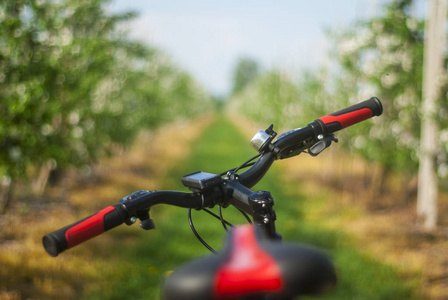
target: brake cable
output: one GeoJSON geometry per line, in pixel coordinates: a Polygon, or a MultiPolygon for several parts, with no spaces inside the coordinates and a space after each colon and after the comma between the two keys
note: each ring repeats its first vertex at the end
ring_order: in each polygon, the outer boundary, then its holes
{"type": "MultiPolygon", "coordinates": [[[[220,219],[223,226],[226,231],[228,231],[227,225],[231,226],[229,227],[233,227],[235,226],[231,224],[224,219],[222,213],[222,207],[223,206],[219,205],[219,219],[220,219]]],[[[248,222],[248,223],[252,224],[252,220],[250,218],[245,212],[238,208],[236,209],[245,217],[248,222]]]]}
{"type": "Polygon", "coordinates": [[[257,162],[251,162],[261,156],[261,154],[257,154],[257,155],[253,157],[246,161],[238,167],[231,169],[228,170],[219,174],[221,176],[228,174],[229,172],[234,173],[235,173],[241,169],[249,167],[255,164],[257,162]]]}
{"type": "MultiPolygon", "coordinates": [[[[213,253],[216,253],[216,249],[215,251],[200,235],[197,231],[194,225],[192,218],[192,212],[191,214],[192,209],[188,209],[188,218],[190,227],[192,231],[195,236],[207,249],[213,253]]],[[[201,209],[203,211],[220,220],[223,225],[225,230],[228,231],[227,226],[233,227],[235,226],[223,218],[222,213],[222,208],[220,204],[219,206],[219,216],[214,213],[211,211],[205,208],[201,209]]],[[[249,216],[243,211],[239,209],[237,210],[241,212],[248,222],[248,223],[252,224],[252,222],[249,216]]]]}
{"type": "MultiPolygon", "coordinates": [[[[200,235],[197,231],[195,227],[193,222],[191,213],[192,209],[188,209],[188,218],[190,227],[192,231],[195,236],[207,249],[213,253],[217,253],[200,235]]],[[[261,154],[259,154],[244,162],[244,163],[237,167],[224,172],[218,175],[221,176],[231,173],[235,173],[241,169],[249,167],[255,164],[255,162],[251,162],[261,156],[261,154]]],[[[230,223],[223,218],[222,210],[222,206],[218,204],[219,208],[219,216],[209,210],[205,208],[200,209],[220,220],[225,230],[228,231],[227,226],[234,227],[234,225],[230,223]]],[[[237,208],[240,213],[245,217],[248,223],[252,224],[252,221],[248,215],[243,211],[237,208]]]]}

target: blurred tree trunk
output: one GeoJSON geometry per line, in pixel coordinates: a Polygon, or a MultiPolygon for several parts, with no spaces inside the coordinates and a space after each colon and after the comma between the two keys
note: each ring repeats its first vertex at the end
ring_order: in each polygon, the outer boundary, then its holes
{"type": "Polygon", "coordinates": [[[371,169],[371,171],[372,175],[368,193],[369,197],[369,201],[372,206],[376,207],[379,203],[378,201],[379,197],[383,195],[385,191],[385,186],[386,180],[390,172],[389,168],[383,165],[378,164],[371,169]]]}
{"type": "Polygon", "coordinates": [[[0,214],[4,214],[8,209],[11,205],[13,190],[13,180],[9,177],[4,176],[0,183],[0,214]]]}
{"type": "Polygon", "coordinates": [[[421,135],[421,149],[419,171],[418,198],[417,199],[417,213],[425,228],[432,229],[436,227],[437,221],[437,201],[438,193],[436,167],[436,157],[438,149],[438,127],[435,118],[437,114],[437,106],[436,102],[440,95],[440,86],[444,72],[444,57],[445,33],[447,6],[447,0],[432,0],[428,2],[428,16],[425,31],[424,65],[423,76],[423,99],[422,112],[421,135]]]}
{"type": "Polygon", "coordinates": [[[401,176],[402,184],[402,205],[405,206],[409,205],[412,199],[417,195],[418,185],[418,178],[417,174],[413,174],[412,172],[406,172],[401,176]]]}
{"type": "Polygon", "coordinates": [[[35,179],[31,184],[31,190],[33,195],[36,196],[42,196],[49,179],[51,171],[55,169],[56,167],[56,161],[53,159],[48,159],[40,168],[40,170],[38,175],[35,179]]]}

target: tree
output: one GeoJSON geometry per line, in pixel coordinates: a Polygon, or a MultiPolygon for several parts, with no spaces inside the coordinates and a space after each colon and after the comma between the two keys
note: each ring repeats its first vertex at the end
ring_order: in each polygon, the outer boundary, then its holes
{"type": "Polygon", "coordinates": [[[385,6],[383,15],[360,23],[352,29],[335,36],[336,51],[335,56],[339,60],[340,70],[336,92],[337,100],[341,107],[376,95],[383,103],[385,109],[383,115],[372,122],[366,122],[350,130],[351,135],[347,141],[355,146],[358,152],[370,160],[379,161],[388,171],[393,169],[410,173],[415,173],[418,165],[418,154],[420,131],[419,121],[422,84],[423,40],[423,22],[416,19],[410,15],[412,1],[404,0],[390,2],[385,6]]]}
{"type": "Polygon", "coordinates": [[[105,0],[87,0],[83,1],[67,0],[59,1],[5,0],[0,3],[0,148],[0,176],[5,176],[10,182],[27,177],[30,173],[51,160],[56,163],[59,169],[91,163],[110,151],[111,145],[129,145],[140,129],[156,126],[179,116],[191,116],[197,114],[208,101],[208,97],[188,74],[179,70],[158,51],[128,39],[118,28],[120,24],[134,18],[133,12],[110,16],[104,9],[105,0]],[[189,105],[184,105],[181,111],[171,111],[184,101],[181,95],[189,101],[189,105]]]}
{"type": "Polygon", "coordinates": [[[232,96],[240,92],[258,76],[260,70],[258,64],[255,60],[245,57],[247,58],[240,58],[237,63],[233,73],[233,81],[232,96]]]}
{"type": "MultiPolygon", "coordinates": [[[[423,56],[425,33],[423,20],[419,20],[411,15],[412,1],[408,0],[393,1],[386,5],[384,14],[369,21],[360,23],[356,29],[347,31],[343,38],[336,39],[339,46],[337,56],[341,65],[343,80],[347,80],[348,84],[340,83],[340,95],[354,87],[357,92],[346,94],[347,98],[362,94],[366,91],[379,97],[383,102],[385,109],[384,114],[376,120],[372,129],[359,127],[354,128],[354,144],[365,157],[383,163],[386,171],[391,169],[402,171],[404,183],[417,174],[420,155],[428,155],[427,148],[420,148],[421,138],[425,137],[421,125],[422,116],[429,117],[434,125],[442,129],[431,141],[433,149],[430,160],[437,166],[439,176],[444,177],[448,176],[448,145],[447,82],[445,76],[439,76],[438,80],[430,79],[431,83],[437,83],[443,90],[435,97],[433,113],[427,115],[427,108],[422,107],[423,56]],[[367,132],[371,133],[369,139],[364,138],[367,132]]],[[[428,184],[421,180],[428,179],[428,175],[419,175],[419,198],[426,193],[421,186],[428,184]]],[[[442,64],[446,70],[447,57],[442,53],[442,64]]],[[[419,199],[418,212],[422,216],[422,206],[419,199]]],[[[437,176],[433,172],[433,187],[437,176]]],[[[441,8],[440,12],[444,16],[445,10],[441,8]]],[[[428,210],[423,215],[428,216],[428,210]]],[[[443,30],[442,35],[447,35],[443,30]]]]}
{"type": "Polygon", "coordinates": [[[250,84],[241,92],[237,94],[230,100],[229,109],[240,113],[244,113],[245,116],[268,125],[272,123],[277,127],[285,126],[287,122],[292,116],[286,116],[285,113],[292,113],[295,111],[290,109],[292,104],[297,100],[297,90],[295,86],[288,76],[276,70],[271,70],[260,76],[250,84]]]}
{"type": "MultiPolygon", "coordinates": [[[[47,1],[43,2],[27,1],[4,1],[1,10],[4,17],[0,32],[0,39],[3,51],[0,60],[3,72],[0,86],[2,100],[1,121],[4,129],[0,134],[0,142],[4,151],[0,157],[3,173],[13,178],[26,177],[28,165],[38,165],[51,158],[56,160],[60,168],[70,164],[81,164],[96,158],[104,149],[104,140],[112,137],[114,141],[123,142],[132,136],[133,129],[128,126],[118,126],[108,127],[106,123],[125,124],[119,118],[126,118],[113,98],[99,109],[94,109],[98,102],[94,95],[107,77],[116,79],[123,75],[115,66],[119,59],[119,52],[129,53],[129,49],[139,48],[137,44],[122,43],[119,37],[113,34],[118,23],[129,19],[133,15],[107,16],[102,9],[102,1],[85,1],[81,3],[74,1],[47,1]],[[121,130],[121,135],[114,134],[121,130]]],[[[119,88],[121,82],[117,80],[115,88],[119,88]]]]}
{"type": "MultiPolygon", "coordinates": [[[[329,33],[333,43],[331,55],[336,63],[329,71],[324,71],[316,75],[309,73],[301,76],[301,81],[293,83],[296,89],[294,101],[283,100],[275,103],[284,107],[284,111],[276,107],[263,114],[275,114],[269,119],[281,122],[300,117],[300,112],[328,113],[359,102],[376,95],[383,103],[384,112],[380,118],[375,118],[368,122],[363,122],[339,133],[341,143],[353,149],[368,160],[378,162],[383,166],[382,177],[387,179],[387,174],[392,171],[402,172],[404,185],[417,174],[420,150],[422,85],[424,38],[424,20],[418,19],[411,14],[412,8],[412,0],[396,0],[387,3],[383,8],[382,14],[368,20],[360,21],[346,29],[329,33]]],[[[448,176],[448,106],[447,96],[448,87],[443,77],[441,97],[437,99],[437,111],[433,117],[440,126],[438,141],[437,163],[439,176],[448,176]]],[[[237,104],[240,109],[246,108],[245,115],[257,110],[256,102],[266,97],[261,91],[263,86],[254,82],[242,94],[234,96],[246,103],[237,104]]],[[[271,99],[287,99],[270,95],[271,99]]],[[[262,73],[259,78],[267,78],[266,73],[262,73]]],[[[375,188],[380,191],[381,185],[375,188]]]]}
{"type": "Polygon", "coordinates": [[[418,194],[417,205],[417,212],[419,216],[424,222],[424,226],[428,229],[433,229],[437,223],[437,205],[438,183],[435,164],[439,149],[437,136],[438,132],[438,125],[435,117],[437,114],[438,106],[436,100],[440,98],[441,88],[441,83],[446,75],[446,71],[444,68],[444,51],[446,39],[446,18],[447,0],[434,0],[429,3],[429,9],[425,35],[425,46],[423,83],[422,128],[418,194]]]}

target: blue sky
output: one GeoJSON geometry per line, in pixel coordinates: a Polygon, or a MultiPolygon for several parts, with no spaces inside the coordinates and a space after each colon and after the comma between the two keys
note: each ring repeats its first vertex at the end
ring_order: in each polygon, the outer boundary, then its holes
{"type": "MultiPolygon", "coordinates": [[[[280,68],[295,71],[301,68],[315,68],[329,63],[331,58],[327,57],[328,45],[325,29],[335,29],[350,26],[355,20],[373,17],[381,11],[381,5],[389,0],[345,0],[341,1],[323,0],[310,1],[300,0],[180,0],[132,0],[113,0],[109,6],[113,12],[135,11],[140,15],[129,26],[130,36],[162,49],[172,57],[173,61],[189,72],[210,92],[217,95],[225,95],[231,88],[232,71],[238,58],[244,56],[253,58],[264,68],[280,68]]],[[[424,10],[424,0],[419,0],[415,10],[424,10]]]]}

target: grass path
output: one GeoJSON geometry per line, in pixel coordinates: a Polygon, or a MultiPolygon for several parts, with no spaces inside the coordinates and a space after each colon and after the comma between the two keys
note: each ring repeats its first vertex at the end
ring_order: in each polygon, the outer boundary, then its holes
{"type": "MultiPolygon", "coordinates": [[[[121,228],[107,233],[121,242],[108,244],[110,254],[103,259],[97,259],[94,264],[103,271],[95,286],[84,293],[84,299],[121,299],[131,297],[137,299],[158,299],[160,283],[167,274],[181,263],[198,255],[207,254],[207,250],[196,241],[187,224],[187,215],[184,209],[165,207],[155,207],[150,213],[157,227],[155,231],[145,232],[139,229],[121,228]]],[[[325,205],[326,196],[323,192],[320,198],[308,199],[305,195],[300,193],[300,185],[284,176],[281,167],[274,167],[255,189],[260,190],[270,190],[276,201],[275,207],[278,217],[277,228],[286,240],[310,243],[326,250],[333,258],[338,270],[340,281],[338,288],[324,299],[412,299],[415,295],[415,285],[413,281],[404,281],[391,266],[385,265],[358,251],[348,236],[335,230],[323,229],[315,220],[311,221],[306,217],[307,211],[325,205]]],[[[184,189],[180,182],[180,176],[200,170],[218,172],[236,166],[255,153],[248,145],[247,138],[228,120],[219,118],[204,131],[191,146],[190,155],[170,169],[163,180],[162,189],[184,189]]],[[[195,223],[201,234],[212,246],[219,248],[223,235],[221,224],[200,212],[194,212],[195,223]]],[[[225,216],[235,223],[243,222],[243,218],[236,212],[230,208],[225,211],[225,216]]],[[[99,246],[101,253],[106,251],[99,246]]]]}
{"type": "Polygon", "coordinates": [[[133,273],[134,266],[127,262],[121,251],[131,247],[142,238],[147,239],[150,235],[140,236],[141,232],[137,225],[132,227],[122,226],[61,254],[56,258],[48,257],[42,246],[42,236],[83,218],[105,207],[115,203],[122,197],[138,189],[150,189],[161,188],[161,180],[174,161],[181,159],[188,154],[190,145],[211,121],[209,116],[193,122],[180,122],[167,125],[154,132],[142,134],[137,144],[130,149],[117,152],[111,159],[103,159],[94,169],[93,175],[87,172],[82,176],[78,173],[65,176],[58,185],[48,187],[44,196],[36,198],[26,193],[27,187],[23,185],[23,193],[26,197],[19,195],[15,204],[7,214],[0,216],[0,299],[79,299],[107,286],[107,281],[111,280],[119,283],[121,278],[133,273]]]}

